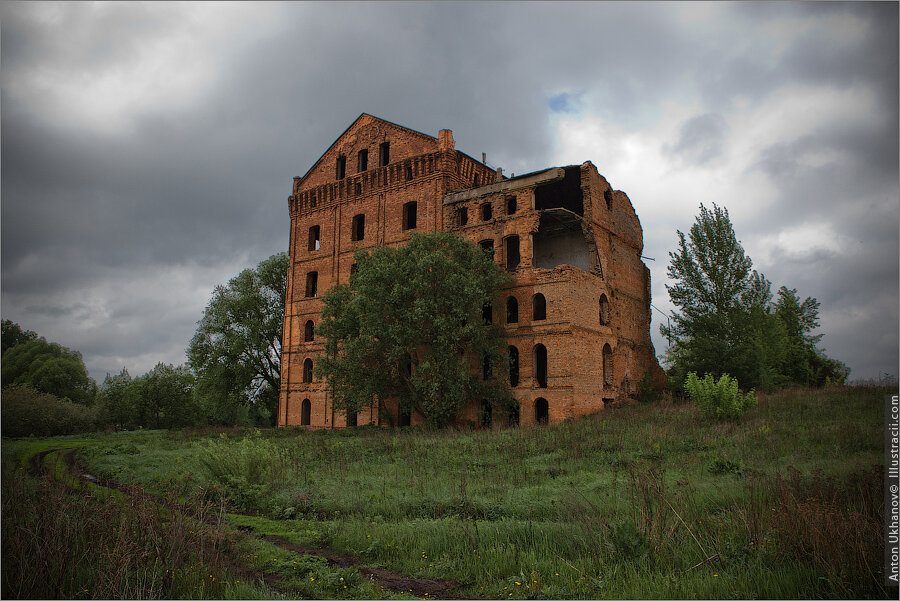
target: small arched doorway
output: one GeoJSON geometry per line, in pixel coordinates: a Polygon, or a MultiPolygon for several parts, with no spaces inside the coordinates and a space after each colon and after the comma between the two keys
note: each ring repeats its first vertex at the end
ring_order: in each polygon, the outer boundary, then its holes
{"type": "Polygon", "coordinates": [[[549,405],[547,400],[543,398],[538,398],[535,402],[535,422],[541,424],[545,424],[549,423],[549,405]]]}
{"type": "Polygon", "coordinates": [[[311,401],[308,399],[303,399],[301,407],[301,420],[300,425],[306,426],[311,424],[311,401]]]}

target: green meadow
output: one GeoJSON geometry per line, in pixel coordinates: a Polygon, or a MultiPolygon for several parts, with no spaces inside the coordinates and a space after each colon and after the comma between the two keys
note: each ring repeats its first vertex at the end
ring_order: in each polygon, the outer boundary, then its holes
{"type": "Polygon", "coordinates": [[[589,417],[558,424],[490,431],[361,428],[331,431],[226,429],[138,431],[36,439],[3,440],[3,596],[234,598],[407,598],[442,597],[530,599],[591,598],[885,598],[897,591],[884,589],[883,400],[888,388],[842,387],[759,395],[759,404],[738,421],[707,420],[691,403],[658,402],[614,407],[589,417]],[[410,580],[409,591],[371,575],[380,569],[410,580]],[[45,544],[14,548],[25,532],[40,530],[45,544]],[[42,569],[71,570],[53,590],[42,569]],[[72,474],[75,470],[118,486],[113,490],[72,474]],[[448,588],[422,593],[426,581],[441,581],[448,588]],[[69,568],[54,565],[47,557],[70,556],[69,568]],[[34,466],[43,464],[46,476],[38,477],[34,466]],[[84,527],[71,529],[75,515],[84,527]]]}

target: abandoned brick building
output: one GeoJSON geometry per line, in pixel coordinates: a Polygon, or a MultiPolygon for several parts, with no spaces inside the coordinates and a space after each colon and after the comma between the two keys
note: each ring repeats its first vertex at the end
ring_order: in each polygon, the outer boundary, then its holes
{"type": "MultiPolygon", "coordinates": [[[[592,163],[549,169],[510,178],[455,149],[451,130],[441,130],[436,138],[363,113],[348,127],[303,177],[295,177],[289,207],[291,221],[288,283],[284,330],[278,424],[331,428],[382,422],[375,404],[349,419],[332,407],[326,382],[314,377],[313,366],[324,346],[316,331],[322,305],[321,294],[333,284],[347,282],[354,264],[354,252],[378,245],[401,245],[413,234],[447,229],[493,251],[495,260],[514,277],[514,284],[503,290],[494,305],[494,318],[505,325],[510,356],[509,385],[519,405],[519,423],[552,422],[595,412],[611,400],[633,394],[646,371],[656,378],[661,373],[650,338],[650,272],[641,260],[643,244],[641,225],[626,194],[612,189],[592,163]]],[[[465,409],[460,421],[479,421],[479,408],[473,400],[465,409]]],[[[410,416],[393,415],[393,423],[410,423],[410,416]]]]}

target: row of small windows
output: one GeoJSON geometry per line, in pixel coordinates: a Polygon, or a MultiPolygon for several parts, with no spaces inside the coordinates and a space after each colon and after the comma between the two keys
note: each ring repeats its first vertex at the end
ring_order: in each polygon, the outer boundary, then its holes
{"type": "MultiPolygon", "coordinates": [[[[387,166],[390,161],[390,144],[387,140],[379,145],[379,167],[387,166]]],[[[342,154],[337,157],[336,164],[336,179],[339,180],[346,178],[347,157],[342,154]]],[[[368,149],[363,149],[357,152],[357,173],[365,172],[368,168],[368,149]]]]}
{"type": "MultiPolygon", "coordinates": [[[[417,215],[417,201],[411,201],[404,204],[402,210],[402,229],[407,230],[416,229],[418,224],[417,215]]],[[[351,227],[351,241],[361,241],[365,239],[365,214],[357,214],[352,218],[351,227]]],[[[309,227],[308,236],[308,251],[318,251],[321,247],[321,229],[320,225],[314,225],[309,227]]]]}
{"type": "MultiPolygon", "coordinates": [[[[491,202],[485,202],[480,205],[479,210],[481,221],[490,221],[493,217],[493,208],[491,202]]],[[[464,226],[468,224],[468,207],[461,207],[456,210],[456,226],[464,226]]],[[[510,195],[505,198],[506,212],[507,215],[512,215],[516,213],[517,209],[517,200],[515,195],[510,195]]]]}
{"type": "MultiPolygon", "coordinates": [[[[541,397],[535,400],[534,408],[535,412],[535,422],[542,424],[548,423],[549,419],[549,404],[547,400],[541,397]]],[[[301,404],[301,413],[300,426],[306,426],[311,425],[311,403],[310,399],[304,399],[301,404]]],[[[482,407],[481,425],[489,427],[491,425],[492,417],[490,404],[482,407]]],[[[519,409],[518,403],[509,411],[508,420],[509,425],[515,426],[519,424],[519,409]]],[[[398,426],[410,426],[410,413],[400,412],[398,426]]],[[[357,414],[347,415],[347,426],[352,427],[357,425],[357,414]]]]}
{"type": "MultiPolygon", "coordinates": [[[[532,321],[547,320],[547,305],[545,296],[541,293],[535,293],[532,298],[532,321]]],[[[518,301],[516,297],[510,295],[506,302],[506,324],[518,323],[519,318],[518,301]]],[[[609,326],[609,303],[605,294],[601,294],[599,301],[599,320],[601,326],[609,326]]],[[[316,271],[307,272],[305,297],[316,297],[318,275],[316,271]]],[[[493,308],[491,303],[486,303],[482,309],[482,317],[485,324],[493,324],[493,308]]],[[[357,265],[355,262],[350,269],[351,275],[357,271],[357,265]]],[[[312,322],[310,321],[306,324],[311,327],[312,322]]],[[[312,340],[310,336],[306,341],[312,340]]]]}

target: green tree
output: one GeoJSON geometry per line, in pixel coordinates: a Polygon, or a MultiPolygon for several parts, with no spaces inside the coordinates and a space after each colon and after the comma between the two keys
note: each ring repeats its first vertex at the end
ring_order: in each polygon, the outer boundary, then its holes
{"type": "Polygon", "coordinates": [[[487,252],[451,233],[438,233],[414,236],[401,248],[382,247],[356,254],[357,268],[348,285],[335,285],[325,294],[322,321],[316,331],[325,338],[325,350],[316,367],[316,375],[327,377],[335,407],[351,415],[377,400],[381,414],[386,416],[385,401],[397,398],[402,412],[417,412],[428,424],[438,427],[452,423],[467,400],[481,401],[483,405],[498,406],[511,401],[507,390],[497,379],[505,376],[506,357],[501,326],[483,323],[483,307],[492,302],[507,279],[487,252]],[[499,368],[483,370],[485,363],[499,368]]]}
{"type": "Polygon", "coordinates": [[[193,394],[194,376],[187,366],[182,365],[177,367],[159,362],[155,368],[142,376],[135,378],[124,387],[124,404],[133,408],[139,424],[152,428],[171,428],[195,425],[199,421],[197,408],[193,394]]]}
{"type": "Polygon", "coordinates": [[[782,286],[778,292],[778,299],[773,310],[784,327],[787,338],[784,374],[792,381],[803,385],[822,386],[828,383],[843,383],[849,374],[849,370],[843,363],[828,358],[816,347],[823,335],[811,335],[812,331],[820,325],[818,315],[820,304],[815,298],[807,297],[801,302],[796,290],[782,286]]]}
{"type": "Polygon", "coordinates": [[[727,210],[714,205],[711,211],[701,204],[699,213],[687,236],[678,230],[678,250],[670,254],[669,277],[676,283],[666,286],[672,301],[680,310],[672,314],[671,327],[661,325],[661,332],[674,341],[670,350],[671,374],[675,382],[683,382],[688,372],[709,373],[718,377],[727,373],[737,378],[743,386],[769,389],[782,384],[779,368],[784,350],[784,331],[771,312],[771,284],[763,275],[752,269],[752,262],[736,237],[727,210]]]}
{"type": "Polygon", "coordinates": [[[187,353],[190,365],[197,375],[196,394],[210,422],[234,423],[254,415],[270,424],[275,417],[280,387],[281,357],[281,339],[283,326],[288,265],[290,261],[284,252],[268,258],[253,269],[245,269],[225,285],[216,287],[187,353]]]}
{"type": "Polygon", "coordinates": [[[19,325],[7,319],[2,321],[2,353],[4,353],[10,348],[18,344],[35,340],[39,337],[36,332],[29,330],[23,331],[19,325]]]}
{"type": "Polygon", "coordinates": [[[88,405],[93,403],[97,389],[96,383],[89,377],[80,353],[38,337],[8,347],[2,358],[2,378],[4,387],[18,385],[29,386],[36,390],[62,398],[66,398],[78,404],[88,405]]]}
{"type": "Polygon", "coordinates": [[[99,388],[97,398],[102,420],[106,423],[118,428],[130,428],[140,425],[140,416],[134,403],[136,399],[130,390],[133,380],[127,370],[123,368],[121,372],[113,377],[108,373],[99,388]]]}

